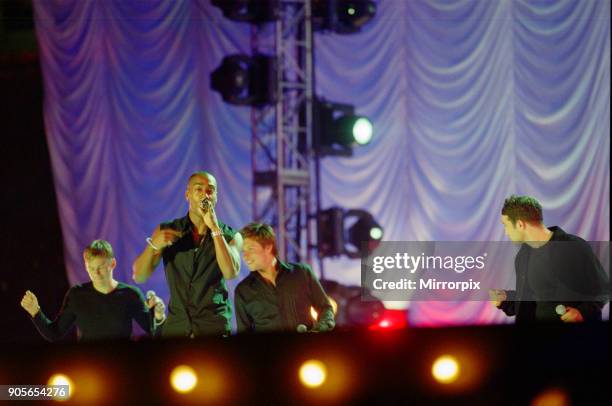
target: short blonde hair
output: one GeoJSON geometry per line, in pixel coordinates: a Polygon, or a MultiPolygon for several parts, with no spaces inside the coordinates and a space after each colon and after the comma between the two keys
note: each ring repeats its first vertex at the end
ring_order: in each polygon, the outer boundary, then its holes
{"type": "Polygon", "coordinates": [[[110,259],[114,259],[114,254],[113,249],[110,243],[104,240],[94,240],[91,244],[84,249],[83,254],[84,259],[88,260],[99,257],[110,259]]]}

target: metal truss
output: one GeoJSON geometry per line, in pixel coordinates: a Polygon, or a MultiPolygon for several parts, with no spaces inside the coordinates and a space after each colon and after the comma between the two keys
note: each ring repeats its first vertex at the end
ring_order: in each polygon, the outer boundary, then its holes
{"type": "Polygon", "coordinates": [[[252,54],[262,53],[276,56],[277,70],[277,105],[251,109],[253,193],[253,214],[255,220],[270,223],[276,229],[278,254],[282,260],[311,262],[311,252],[314,236],[314,226],[310,216],[312,204],[312,171],[311,164],[314,154],[312,149],[313,93],[313,61],[311,0],[301,0],[287,1],[279,0],[279,18],[275,23],[252,27],[251,44],[252,54]],[[274,43],[264,43],[272,38],[274,43]]]}

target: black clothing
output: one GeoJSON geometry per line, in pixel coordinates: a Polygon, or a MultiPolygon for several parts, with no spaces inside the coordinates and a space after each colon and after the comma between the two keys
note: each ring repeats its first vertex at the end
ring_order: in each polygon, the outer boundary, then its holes
{"type": "Polygon", "coordinates": [[[51,322],[41,310],[32,320],[42,336],[49,341],[56,341],[63,337],[76,324],[79,330],[79,338],[83,340],[116,339],[130,339],[132,332],[132,320],[136,320],[139,325],[149,334],[154,334],[153,313],[147,307],[143,294],[137,287],[119,282],[115,290],[106,294],[99,292],[93,287],[93,282],[72,286],[65,295],[63,306],[55,320],[51,322]]]}
{"type": "Polygon", "coordinates": [[[560,304],[577,308],[585,321],[601,320],[601,309],[609,299],[607,294],[608,278],[589,244],[581,238],[564,232],[561,228],[555,226],[549,228],[553,233],[550,241],[541,247],[533,248],[523,243],[515,259],[516,283],[516,291],[507,291],[507,300],[501,303],[500,308],[509,316],[515,315],[517,324],[539,321],[561,322],[560,317],[555,311],[555,307],[560,304]],[[579,295],[586,299],[578,301],[552,301],[553,297],[578,299],[579,295]]]}
{"type": "MultiPolygon", "coordinates": [[[[228,298],[228,290],[217,261],[213,238],[209,230],[199,244],[195,243],[193,238],[194,226],[188,215],[161,225],[162,229],[169,228],[181,232],[182,236],[170,246],[166,247],[162,253],[166,278],[170,291],[170,300],[168,308],[168,317],[161,331],[162,337],[189,337],[205,335],[226,335],[230,333],[231,307],[228,298]]],[[[232,228],[219,221],[219,225],[224,237],[227,242],[232,241],[236,233],[232,228]]]]}
{"type": "Polygon", "coordinates": [[[237,319],[238,332],[291,331],[295,332],[300,324],[304,325],[309,329],[320,331],[331,330],[335,325],[333,310],[330,302],[318,280],[308,265],[277,261],[278,272],[275,286],[255,271],[238,284],[235,291],[235,303],[237,319]],[[311,306],[318,312],[318,320],[315,324],[310,312],[311,306]]]}

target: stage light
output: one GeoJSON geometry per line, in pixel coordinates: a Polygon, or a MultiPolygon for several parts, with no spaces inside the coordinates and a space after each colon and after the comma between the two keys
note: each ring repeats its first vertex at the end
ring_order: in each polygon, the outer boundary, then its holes
{"type": "Polygon", "coordinates": [[[351,105],[338,103],[317,99],[313,104],[314,125],[313,128],[315,144],[315,149],[320,157],[329,156],[352,156],[354,146],[365,145],[372,141],[374,134],[373,125],[368,118],[355,114],[355,107],[351,105]]]}
{"type": "Polygon", "coordinates": [[[407,315],[405,310],[397,309],[385,309],[381,318],[376,322],[369,327],[370,330],[392,330],[405,328],[407,325],[406,317],[407,315]]]}
{"type": "Polygon", "coordinates": [[[372,124],[369,119],[364,117],[360,117],[354,122],[352,130],[354,139],[356,143],[360,145],[364,145],[368,144],[371,140],[373,136],[373,128],[372,124]]]}
{"type": "Polygon", "coordinates": [[[303,363],[299,371],[299,377],[303,385],[310,388],[314,388],[318,387],[324,383],[326,379],[327,375],[327,370],[325,365],[321,361],[315,360],[310,360],[303,363]]]}
{"type": "Polygon", "coordinates": [[[376,15],[376,2],[369,0],[313,0],[312,4],[313,16],[313,25],[315,30],[326,30],[333,31],[340,34],[349,34],[357,32],[376,15]]]}
{"type": "Polygon", "coordinates": [[[345,252],[348,257],[353,258],[360,258],[371,254],[379,245],[383,236],[383,228],[376,222],[371,214],[363,210],[354,209],[348,211],[345,215],[345,225],[354,218],[354,223],[348,229],[348,244],[345,244],[345,252]]]}
{"type": "Polygon", "coordinates": [[[274,21],[278,18],[278,0],[212,0],[212,5],[219,7],[222,11],[224,16],[231,20],[240,22],[257,23],[262,23],[274,21]]]}
{"type": "Polygon", "coordinates": [[[195,370],[189,366],[185,365],[180,365],[173,369],[170,375],[170,382],[175,391],[182,393],[187,393],[192,391],[195,387],[197,383],[197,376],[195,370]]]}
{"type": "Polygon", "coordinates": [[[276,91],[276,81],[277,66],[275,57],[258,54],[253,56],[249,56],[242,54],[234,54],[224,58],[220,66],[211,73],[211,87],[222,95],[223,100],[228,103],[238,105],[244,105],[261,106],[275,103],[277,98],[276,91]]]}
{"type": "Polygon", "coordinates": [[[74,393],[75,387],[74,383],[70,377],[64,374],[60,373],[56,373],[51,376],[48,380],[47,385],[60,386],[68,386],[68,390],[65,397],[54,398],[59,401],[64,401],[68,400],[72,397],[74,393]]]}
{"type": "Polygon", "coordinates": [[[568,395],[567,391],[561,388],[556,387],[552,387],[545,390],[540,393],[534,398],[530,404],[530,406],[570,406],[571,404],[570,396],[568,395]]]}
{"type": "Polygon", "coordinates": [[[381,239],[383,235],[383,231],[382,228],[378,227],[372,227],[370,230],[370,236],[372,239],[379,240],[381,239]]]}
{"type": "Polygon", "coordinates": [[[346,1],[338,0],[337,3],[338,23],[335,31],[339,33],[352,33],[358,31],[376,15],[376,5],[374,1],[360,0],[350,0],[346,1]]]}
{"type": "Polygon", "coordinates": [[[351,258],[360,258],[368,255],[376,249],[382,240],[384,233],[383,228],[375,221],[373,216],[365,210],[357,209],[347,210],[337,207],[332,207],[325,210],[320,211],[317,217],[317,228],[318,250],[320,257],[331,257],[345,255],[351,258]]]}
{"type": "Polygon", "coordinates": [[[437,358],[433,364],[431,372],[434,378],[440,383],[444,384],[448,384],[452,383],[456,381],[459,375],[460,371],[459,364],[455,358],[455,357],[449,355],[445,355],[437,358]]]}

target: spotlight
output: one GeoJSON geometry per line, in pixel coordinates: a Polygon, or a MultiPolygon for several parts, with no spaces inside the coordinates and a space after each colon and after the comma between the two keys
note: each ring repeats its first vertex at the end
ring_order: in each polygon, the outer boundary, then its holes
{"type": "Polygon", "coordinates": [[[329,257],[338,256],[343,254],[351,258],[360,258],[368,255],[376,249],[380,243],[384,234],[383,229],[374,219],[372,215],[364,210],[358,209],[354,209],[346,211],[338,207],[332,207],[328,209],[320,211],[317,217],[318,233],[318,249],[320,257],[329,257]]]}
{"type": "Polygon", "coordinates": [[[530,406],[549,406],[553,405],[558,406],[570,406],[572,402],[571,403],[570,397],[566,390],[559,387],[552,387],[546,389],[540,393],[531,401],[530,406]]]}
{"type": "Polygon", "coordinates": [[[436,359],[432,367],[432,375],[439,383],[446,384],[454,383],[457,379],[460,371],[459,364],[455,358],[455,357],[448,355],[444,355],[436,359]]]}
{"type": "Polygon", "coordinates": [[[186,365],[180,365],[173,369],[170,375],[170,382],[175,391],[182,393],[187,393],[192,391],[195,387],[197,383],[197,377],[196,373],[194,369],[186,365]]]}
{"type": "Polygon", "coordinates": [[[219,7],[222,11],[224,16],[231,20],[240,22],[257,23],[262,23],[274,21],[278,18],[278,0],[212,0],[212,5],[219,7]]]}
{"type": "Polygon", "coordinates": [[[405,310],[397,309],[385,309],[381,318],[375,323],[369,326],[369,330],[393,330],[405,328],[407,325],[407,314],[405,310]]]}
{"type": "Polygon", "coordinates": [[[327,375],[327,369],[324,363],[320,361],[316,360],[310,360],[303,363],[299,370],[299,377],[303,385],[310,388],[315,388],[321,386],[325,382],[327,375]]]}
{"type": "Polygon", "coordinates": [[[259,106],[275,103],[277,98],[276,93],[276,79],[277,67],[276,58],[259,54],[252,56],[241,54],[234,54],[224,58],[221,64],[211,75],[211,87],[222,95],[223,100],[229,104],[259,106]]]}
{"type": "Polygon", "coordinates": [[[51,376],[48,380],[48,386],[66,386],[68,390],[64,392],[60,389],[59,396],[55,398],[63,402],[69,399],[74,395],[75,386],[71,378],[64,374],[60,373],[56,373],[51,376]]]}
{"type": "Polygon", "coordinates": [[[349,34],[357,32],[376,15],[376,2],[369,0],[313,0],[312,4],[313,14],[313,22],[315,30],[329,30],[341,34],[349,34]]]}
{"type": "Polygon", "coordinates": [[[355,221],[348,229],[348,244],[345,244],[345,254],[351,258],[360,258],[368,255],[376,249],[380,243],[383,235],[383,228],[376,222],[371,214],[363,210],[358,209],[354,209],[348,211],[345,215],[345,227],[354,217],[355,221]]]}
{"type": "Polygon", "coordinates": [[[374,132],[372,123],[369,119],[363,116],[356,115],[354,106],[347,104],[336,103],[323,100],[315,100],[313,107],[314,123],[315,148],[320,156],[352,156],[352,147],[358,145],[366,145],[372,140],[374,132]]]}

